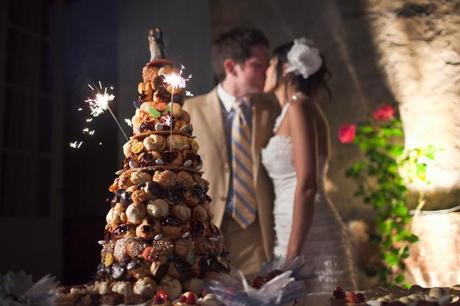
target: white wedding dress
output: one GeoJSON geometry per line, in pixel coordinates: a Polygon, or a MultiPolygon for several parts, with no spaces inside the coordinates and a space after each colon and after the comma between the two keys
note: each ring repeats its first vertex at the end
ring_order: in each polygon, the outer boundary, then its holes
{"type": "MultiPolygon", "coordinates": [[[[319,158],[319,181],[317,187],[317,193],[315,197],[313,218],[309,232],[303,248],[303,255],[308,262],[308,270],[313,276],[306,281],[307,292],[325,292],[331,294],[337,285],[349,289],[355,288],[354,271],[346,233],[343,223],[337,211],[325,193],[323,181],[326,165],[323,159],[319,158]]],[[[279,135],[274,135],[262,152],[262,162],[273,182],[275,194],[274,211],[274,218],[276,238],[274,256],[285,256],[287,252],[287,246],[291,230],[295,190],[297,181],[293,158],[292,142],[290,137],[279,135]]],[[[287,112],[290,103],[286,103],[276,122],[274,132],[276,133],[287,112]]]]}

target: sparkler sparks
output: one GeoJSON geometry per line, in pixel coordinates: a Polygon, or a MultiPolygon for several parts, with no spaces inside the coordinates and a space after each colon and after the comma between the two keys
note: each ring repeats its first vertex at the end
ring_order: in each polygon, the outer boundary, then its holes
{"type": "Polygon", "coordinates": [[[183,66],[181,66],[179,73],[172,73],[165,75],[165,79],[164,82],[170,85],[174,88],[185,88],[186,86],[186,82],[190,80],[192,76],[193,75],[189,75],[189,76],[185,78],[181,76],[183,71],[185,67],[183,66]]]}
{"type": "MultiPolygon", "coordinates": [[[[103,87],[101,82],[99,80],[98,85],[100,86],[93,86],[88,83],[88,87],[94,92],[94,96],[86,99],[84,102],[88,104],[90,112],[90,117],[85,119],[85,120],[88,125],[92,122],[95,117],[97,117],[106,111],[109,111],[111,115],[120,129],[126,139],[128,139],[125,133],[120,124],[113,113],[110,107],[110,102],[112,102],[115,97],[110,91],[113,90],[113,87],[103,87]]],[[[82,130],[82,134],[86,135],[91,136],[95,135],[95,130],[90,128],[89,126],[85,126],[82,130]]],[[[78,149],[82,146],[83,142],[78,140],[69,143],[69,146],[74,149],[78,149]]],[[[84,109],[80,107],[77,111],[81,111],[84,109]]],[[[99,146],[102,146],[102,142],[98,142],[99,146]]]]}
{"type": "MultiPolygon", "coordinates": [[[[109,94],[107,91],[107,87],[105,87],[103,93],[99,92],[97,92],[94,98],[89,98],[84,101],[89,104],[90,109],[91,113],[91,116],[96,117],[103,113],[104,112],[109,109],[109,102],[113,101],[115,97],[113,94],[109,94]]],[[[94,88],[89,85],[88,85],[90,88],[94,90],[94,88]]],[[[99,83],[101,86],[100,82],[99,83]]]]}
{"type": "MultiPolygon", "coordinates": [[[[97,91],[95,97],[86,99],[85,102],[89,104],[90,111],[91,117],[96,117],[108,110],[118,126],[127,141],[129,139],[120,124],[116,118],[109,105],[110,102],[114,100],[115,96],[107,91],[108,87],[103,87],[99,80],[99,89],[95,90],[89,83],[88,85],[93,91],[97,91]]],[[[91,122],[92,118],[90,118],[85,121],[91,122]]],[[[94,131],[91,132],[93,133],[89,132],[89,135],[93,135],[94,131]]],[[[113,86],[108,89],[113,90],[113,86]]]]}
{"type": "Polygon", "coordinates": [[[81,141],[73,141],[75,142],[70,142],[69,144],[71,148],[78,149],[80,148],[83,142],[81,141]]]}

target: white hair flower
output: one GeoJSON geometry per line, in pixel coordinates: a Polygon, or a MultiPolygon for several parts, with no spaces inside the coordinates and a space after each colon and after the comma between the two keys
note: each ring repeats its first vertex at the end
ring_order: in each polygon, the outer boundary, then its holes
{"type": "Polygon", "coordinates": [[[312,42],[308,40],[304,37],[294,40],[294,43],[287,55],[287,68],[286,72],[291,72],[297,75],[302,75],[302,77],[307,78],[313,74],[318,71],[322,64],[322,60],[318,49],[314,47],[312,42]]]}

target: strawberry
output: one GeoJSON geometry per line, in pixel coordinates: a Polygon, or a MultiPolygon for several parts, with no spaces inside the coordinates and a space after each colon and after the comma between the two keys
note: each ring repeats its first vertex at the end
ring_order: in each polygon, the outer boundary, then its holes
{"type": "Polygon", "coordinates": [[[153,248],[149,246],[145,248],[142,254],[143,258],[147,261],[151,261],[151,256],[152,250],[153,248]]]}

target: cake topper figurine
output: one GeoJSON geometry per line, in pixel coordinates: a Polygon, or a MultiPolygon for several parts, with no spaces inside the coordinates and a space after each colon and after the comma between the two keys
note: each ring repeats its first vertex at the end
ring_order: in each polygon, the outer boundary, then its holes
{"type": "Polygon", "coordinates": [[[163,58],[164,54],[163,47],[164,47],[162,33],[161,29],[159,27],[155,27],[154,29],[149,30],[148,35],[149,45],[150,55],[151,53],[150,61],[158,60],[163,58]]]}

